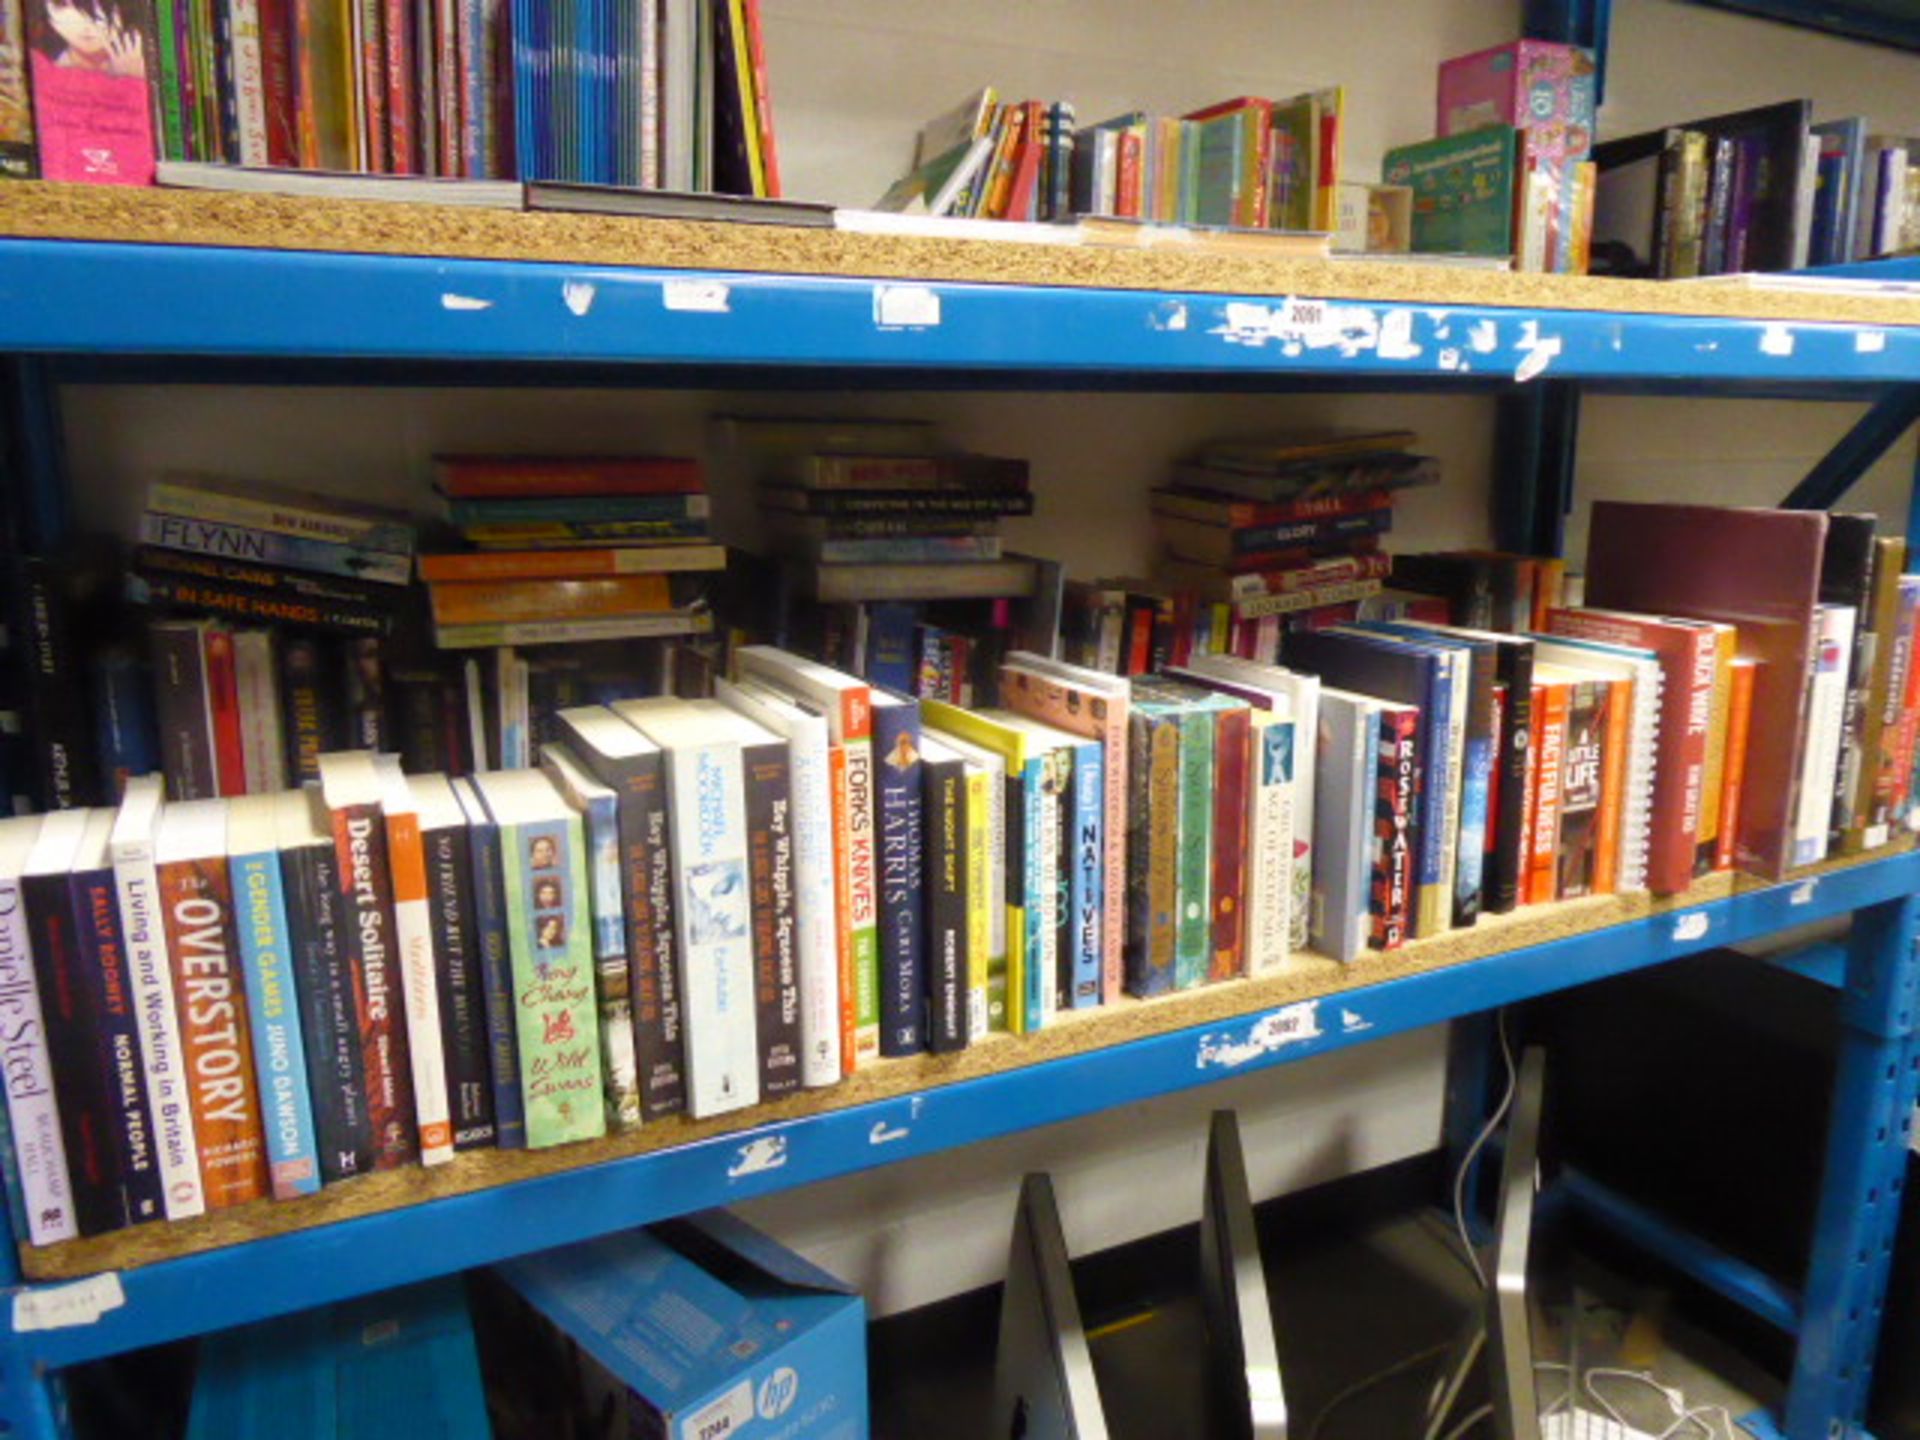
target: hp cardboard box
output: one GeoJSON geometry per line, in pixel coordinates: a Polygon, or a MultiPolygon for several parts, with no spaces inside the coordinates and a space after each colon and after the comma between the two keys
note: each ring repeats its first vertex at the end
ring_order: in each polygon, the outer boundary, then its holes
{"type": "Polygon", "coordinates": [[[587,1434],[625,1440],[866,1440],[868,1432],[864,1303],[843,1284],[724,1211],[715,1211],[541,1254],[500,1266],[499,1273],[568,1342],[576,1368],[580,1408],[590,1418],[587,1434]]]}

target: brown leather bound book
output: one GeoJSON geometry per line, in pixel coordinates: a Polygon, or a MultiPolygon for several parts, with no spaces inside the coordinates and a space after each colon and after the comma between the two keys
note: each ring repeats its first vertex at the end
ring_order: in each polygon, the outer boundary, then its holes
{"type": "Polygon", "coordinates": [[[1804,710],[1813,654],[1813,630],[1828,520],[1823,512],[1597,501],[1590,530],[1586,598],[1592,606],[1700,617],[1737,626],[1739,655],[1761,662],[1756,678],[1736,849],[1739,868],[1777,879],[1788,869],[1796,777],[1805,728],[1804,710]]]}

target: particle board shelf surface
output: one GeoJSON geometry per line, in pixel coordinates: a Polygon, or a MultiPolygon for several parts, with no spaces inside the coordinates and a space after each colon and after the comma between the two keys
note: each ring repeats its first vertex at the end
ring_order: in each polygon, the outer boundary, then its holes
{"type": "MultiPolygon", "coordinates": [[[[961,1052],[881,1061],[828,1089],[805,1091],[731,1115],[698,1121],[676,1116],[604,1140],[540,1150],[478,1150],[431,1169],[415,1166],[357,1177],[297,1200],[257,1202],[185,1222],[159,1222],[43,1248],[20,1247],[22,1269],[29,1281],[65,1280],[109,1270],[125,1271],[163,1261],[605,1163],[882,1101],[894,1100],[1200,1026],[1255,1017],[1282,1007],[1356,992],[1383,983],[1448,969],[1760,890],[1785,890],[1794,905],[1813,901],[1821,877],[1911,852],[1910,841],[1886,849],[1797,871],[1785,888],[1724,874],[1705,878],[1683,896],[1610,895],[1528,907],[1389,952],[1367,951],[1348,967],[1314,953],[1296,953],[1276,972],[1148,1000],[1125,998],[1113,1006],[1061,1014],[1057,1023],[1033,1035],[992,1037],[961,1052]]],[[[1675,939],[1712,942],[1703,923],[1695,935],[1677,934],[1675,939]]],[[[1437,1012],[1421,1023],[1450,1018],[1437,1012]]]]}
{"type": "Polygon", "coordinates": [[[1055,245],[841,232],[830,229],[509,211],[439,205],[22,182],[0,185],[0,238],[107,242],[636,267],[674,270],[1266,296],[1298,295],[1387,304],[1441,304],[1767,321],[1920,325],[1920,300],[1883,296],[1781,291],[1506,272],[1400,262],[1263,260],[1158,249],[1055,245]]]}

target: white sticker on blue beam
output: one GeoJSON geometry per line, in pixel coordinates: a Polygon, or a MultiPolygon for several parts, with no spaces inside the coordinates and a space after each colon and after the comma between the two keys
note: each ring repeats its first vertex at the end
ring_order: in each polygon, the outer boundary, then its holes
{"type": "Polygon", "coordinates": [[[665,310],[701,313],[728,313],[730,309],[730,292],[727,283],[712,280],[668,279],[662,284],[662,299],[665,310]]]}
{"type": "Polygon", "coordinates": [[[788,1139],[778,1134],[753,1138],[737,1148],[727,1170],[728,1178],[732,1179],[774,1170],[784,1166],[788,1157],[788,1139]]]}
{"type": "Polygon", "coordinates": [[[1196,1052],[1196,1069],[1233,1069],[1272,1055],[1287,1046],[1317,1039],[1321,1036],[1317,999],[1291,1004],[1253,1021],[1244,1034],[1206,1032],[1201,1035],[1196,1052]]]}
{"type": "Polygon", "coordinates": [[[1763,328],[1759,344],[1762,353],[1772,357],[1785,358],[1794,355],[1795,341],[1792,330],[1784,324],[1770,323],[1763,328]]]}
{"type": "Polygon", "coordinates": [[[14,1295],[12,1326],[16,1333],[61,1329],[92,1325],[106,1312],[122,1307],[125,1303],[124,1291],[117,1272],[108,1272],[64,1285],[28,1288],[14,1295]]]}
{"type": "Polygon", "coordinates": [[[874,323],[880,329],[915,329],[937,327],[942,323],[940,295],[930,287],[914,285],[880,285],[875,287],[873,298],[874,323]]]}
{"type": "Polygon", "coordinates": [[[450,292],[445,292],[441,297],[441,304],[445,310],[456,312],[477,312],[492,308],[493,302],[489,300],[450,292]]]}

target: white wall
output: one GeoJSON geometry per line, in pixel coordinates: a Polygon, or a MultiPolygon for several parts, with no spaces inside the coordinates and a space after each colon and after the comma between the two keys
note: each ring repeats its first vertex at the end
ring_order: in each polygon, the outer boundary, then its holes
{"type": "MultiPolygon", "coordinates": [[[[1412,549],[1486,542],[1491,406],[1484,398],[1076,395],[988,393],[743,395],[674,392],[80,387],[66,396],[70,451],[82,516],[126,531],[138,513],[141,484],[164,468],[195,468],[279,478],[431,508],[424,464],[437,449],[695,450],[705,415],[719,409],[934,416],[959,444],[1032,458],[1040,512],[1009,529],[1016,544],[1061,556],[1075,575],[1140,572],[1150,557],[1141,495],[1181,450],[1207,435],[1317,420],[1407,423],[1445,460],[1447,483],[1406,498],[1396,545],[1412,549]]],[[[765,22],[789,194],[868,204],[907,163],[917,125],[979,85],[1076,101],[1085,120],[1135,106],[1176,111],[1239,93],[1282,95],[1343,80],[1349,88],[1348,175],[1373,179],[1385,147],[1430,133],[1436,61],[1507,38],[1519,6],[1506,0],[1216,0],[1175,5],[1136,0],[765,0],[765,22]]],[[[1442,1036],[1424,1034],[756,1203],[754,1218],[869,1289],[882,1313],[995,1279],[1020,1174],[1043,1167],[1059,1173],[1069,1240],[1078,1253],[1193,1219],[1205,1116],[1214,1105],[1235,1104],[1248,1128],[1256,1191],[1263,1196],[1424,1151],[1438,1139],[1442,1036]]],[[[1616,44],[1602,132],[1617,133],[1789,95],[1813,94],[1823,117],[1865,111],[1885,129],[1920,130],[1920,66],[1913,59],[1662,0],[1616,0],[1616,44]]],[[[1595,494],[1773,503],[1859,412],[1859,406],[1599,397],[1586,406],[1571,556],[1583,552],[1585,503],[1595,494]]],[[[1902,526],[1912,446],[1872,474],[1857,500],[1902,526]]],[[[738,525],[751,516],[743,494],[720,494],[720,515],[738,525]]]]}

